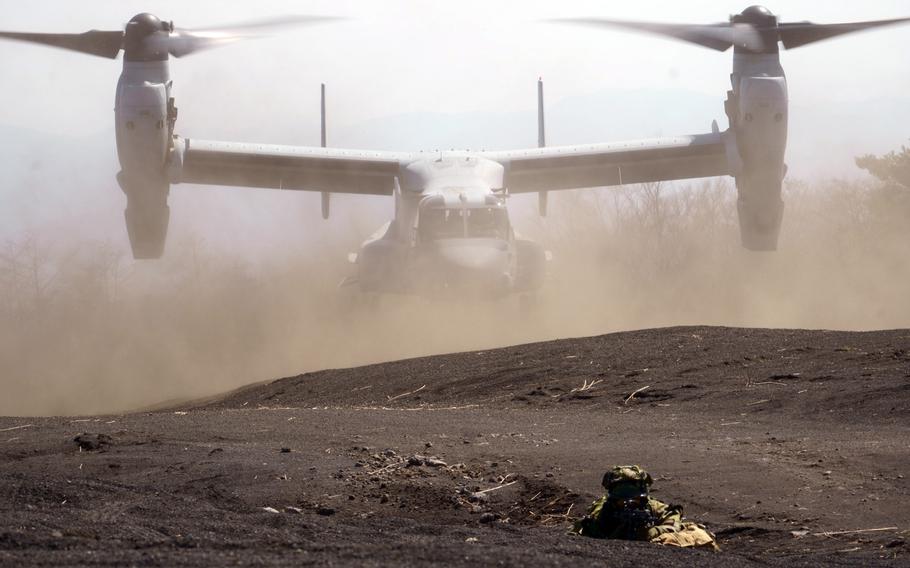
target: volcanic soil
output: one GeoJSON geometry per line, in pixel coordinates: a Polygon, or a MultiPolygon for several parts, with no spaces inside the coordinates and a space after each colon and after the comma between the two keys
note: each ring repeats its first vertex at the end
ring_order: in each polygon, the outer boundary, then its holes
{"type": "Polygon", "coordinates": [[[0,565],[318,565],[749,566],[910,566],[910,426],[910,330],[855,333],[689,327],[631,332],[416,359],[351,369],[316,372],[249,387],[212,400],[121,416],[0,419],[0,565]],[[645,543],[595,540],[569,535],[566,529],[599,493],[600,475],[612,464],[639,463],[654,474],[656,498],[683,505],[686,516],[716,532],[722,553],[672,549],[645,543]]]}

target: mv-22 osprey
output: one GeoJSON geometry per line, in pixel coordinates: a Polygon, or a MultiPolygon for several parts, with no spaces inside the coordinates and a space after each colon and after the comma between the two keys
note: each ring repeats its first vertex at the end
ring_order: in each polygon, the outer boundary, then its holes
{"type": "MultiPolygon", "coordinates": [[[[222,30],[182,30],[149,14],[137,14],[122,31],[90,31],[83,34],[0,33],[0,37],[44,44],[110,58],[124,52],[123,70],[116,90],[116,138],[121,171],[116,178],[127,197],[125,221],[135,259],[159,258],[163,252],[169,217],[167,201],[170,185],[178,183],[316,191],[322,193],[322,215],[328,218],[331,193],[392,196],[396,215],[356,254],[357,282],[362,292],[434,295],[449,292],[500,296],[512,293],[531,296],[542,284],[546,254],[538,244],[516,238],[505,203],[509,194],[537,192],[541,215],[546,215],[548,191],[730,175],[736,180],[742,246],[753,251],[775,251],[783,215],[781,194],[788,121],[788,87],[779,57],[779,44],[789,49],[852,32],[908,21],[904,19],[844,24],[781,23],[766,9],[755,5],[730,18],[730,22],[703,26],[579,19],[564,22],[617,27],[664,35],[721,51],[734,47],[732,85],[724,105],[730,128],[721,132],[715,122],[710,133],[612,144],[545,147],[541,89],[538,93],[539,148],[509,151],[446,151],[410,153],[219,142],[180,137],[175,132],[177,114],[169,71],[169,59],[253,35],[270,23],[222,30]]],[[[297,24],[325,19],[297,17],[278,23],[297,24]]]]}

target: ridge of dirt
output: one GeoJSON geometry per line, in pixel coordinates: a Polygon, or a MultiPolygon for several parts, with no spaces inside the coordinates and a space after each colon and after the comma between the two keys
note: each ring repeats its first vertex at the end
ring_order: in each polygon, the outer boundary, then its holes
{"type": "Polygon", "coordinates": [[[836,419],[858,412],[875,421],[899,421],[910,413],[910,331],[848,332],[691,327],[681,327],[628,332],[405,360],[350,369],[319,371],[259,384],[190,407],[201,409],[223,409],[248,407],[355,406],[395,408],[471,404],[501,408],[553,408],[571,405],[600,409],[620,405],[683,403],[691,410],[713,412],[750,395],[772,398],[753,409],[757,412],[794,415],[806,419],[836,419]]]}

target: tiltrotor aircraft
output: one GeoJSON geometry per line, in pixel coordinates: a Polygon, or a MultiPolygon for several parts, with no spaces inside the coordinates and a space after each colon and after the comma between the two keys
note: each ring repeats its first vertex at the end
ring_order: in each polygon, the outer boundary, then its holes
{"type": "Polygon", "coordinates": [[[181,30],[149,14],[136,15],[122,31],[90,31],[82,34],[0,33],[0,38],[34,42],[110,58],[124,52],[123,68],[116,91],[116,138],[121,170],[116,179],[128,198],[124,218],[135,259],[159,258],[163,252],[169,217],[167,198],[171,184],[205,184],[322,192],[322,217],[328,217],[331,193],[385,195],[395,199],[395,216],[356,254],[357,282],[362,292],[435,294],[443,291],[478,292],[486,295],[531,294],[542,285],[546,255],[540,245],[516,238],[505,206],[508,194],[538,192],[541,215],[546,215],[548,191],[730,175],[736,180],[742,246],[753,251],[775,251],[783,215],[781,194],[788,123],[788,90],[779,55],[779,44],[790,49],[844,34],[904,22],[908,19],[843,24],[783,23],[764,7],[752,6],[723,23],[711,25],[678,25],[591,19],[563,20],[569,23],[623,28],[659,34],[721,51],[734,47],[732,79],[725,106],[730,128],[694,135],[609,144],[545,147],[540,88],[539,93],[539,148],[509,151],[446,151],[407,153],[218,142],[178,136],[175,131],[177,115],[169,72],[169,59],[253,35],[270,25],[308,23],[322,18],[297,18],[230,29],[198,31],[181,30]]]}

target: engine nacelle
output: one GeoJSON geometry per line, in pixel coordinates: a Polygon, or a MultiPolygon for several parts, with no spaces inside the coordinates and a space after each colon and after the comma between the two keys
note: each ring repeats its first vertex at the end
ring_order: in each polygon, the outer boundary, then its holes
{"type": "Polygon", "coordinates": [[[740,77],[734,75],[734,89],[728,109],[742,164],[742,171],[737,174],[736,181],[738,192],[738,210],[742,243],[746,249],[758,251],[776,251],[783,215],[783,202],[781,198],[782,181],[786,173],[784,158],[787,143],[788,99],[786,78],[782,76],[750,76],[740,77]]]}
{"type": "Polygon", "coordinates": [[[128,199],[125,218],[134,258],[140,259],[157,258],[162,254],[167,233],[169,214],[167,199],[169,188],[166,166],[171,147],[172,131],[176,114],[170,94],[167,61],[145,62],[125,61],[116,93],[115,122],[118,156],[122,167],[117,179],[128,199]]]}

